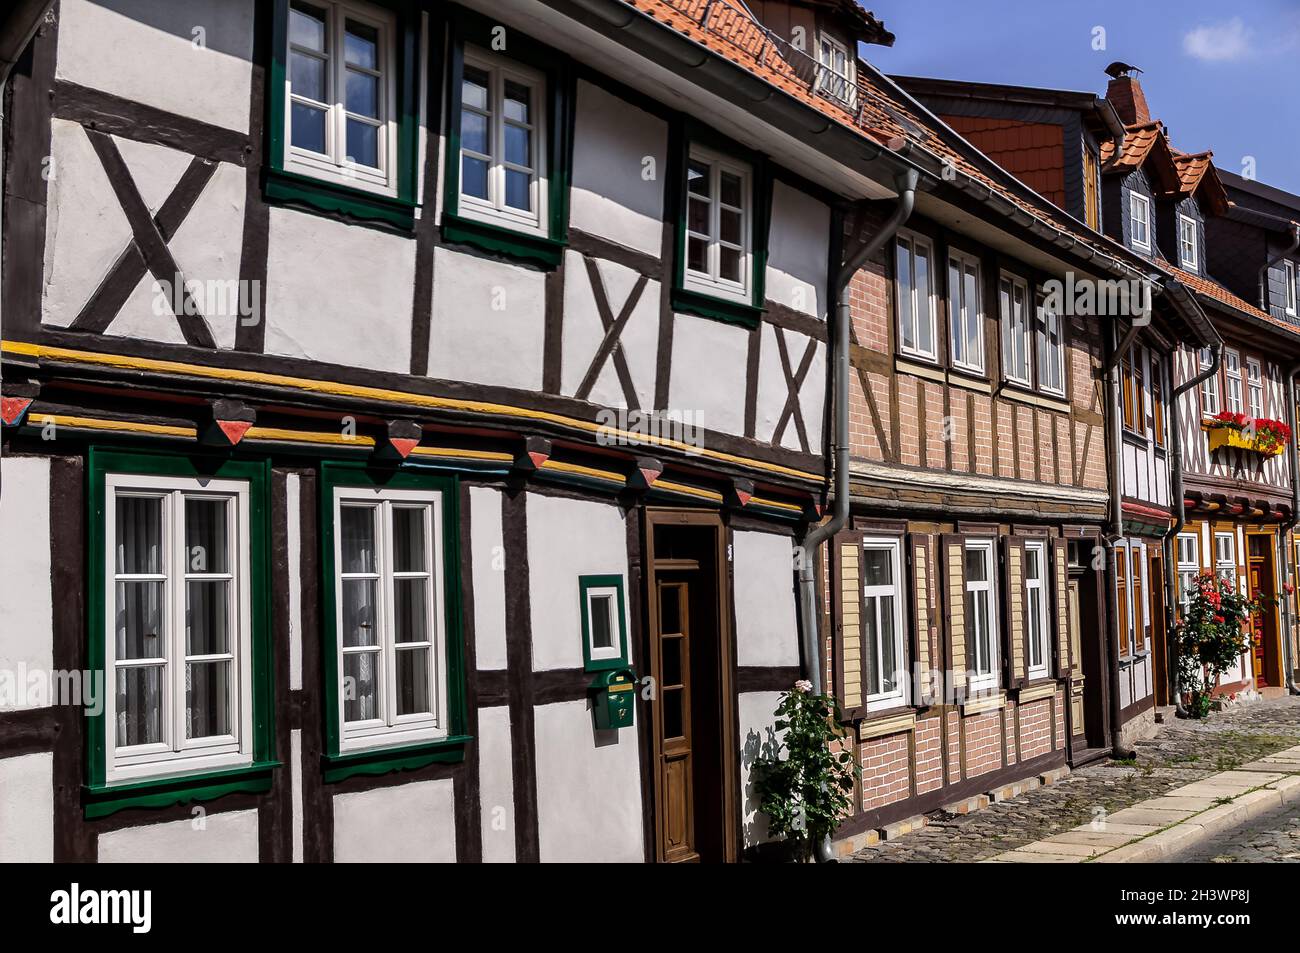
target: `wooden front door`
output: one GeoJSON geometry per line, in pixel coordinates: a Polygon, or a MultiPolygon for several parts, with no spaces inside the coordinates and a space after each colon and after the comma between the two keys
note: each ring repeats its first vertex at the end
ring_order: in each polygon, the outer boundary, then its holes
{"type": "Polygon", "coordinates": [[[695,848],[693,797],[694,788],[692,751],[690,641],[690,585],[688,581],[659,578],[657,586],[657,603],[659,623],[653,672],[658,689],[658,716],[655,720],[658,734],[660,793],[663,809],[663,859],[670,862],[697,860],[699,856],[695,848]]]}
{"type": "Polygon", "coordinates": [[[1248,580],[1250,597],[1262,601],[1262,609],[1250,616],[1254,675],[1257,689],[1280,683],[1276,674],[1276,627],[1274,623],[1276,608],[1276,591],[1269,538],[1261,535],[1248,536],[1248,580]]]}
{"type": "Polygon", "coordinates": [[[738,770],[729,609],[730,576],[726,559],[725,530],[715,514],[651,510],[647,512],[647,657],[654,689],[648,722],[650,726],[656,859],[663,862],[734,861],[737,851],[739,807],[735,774],[738,770]]]}
{"type": "Polygon", "coordinates": [[[1165,706],[1171,704],[1169,696],[1169,679],[1166,631],[1165,582],[1163,557],[1158,549],[1152,551],[1149,562],[1149,583],[1152,619],[1150,649],[1153,661],[1154,692],[1157,706],[1165,706]]]}

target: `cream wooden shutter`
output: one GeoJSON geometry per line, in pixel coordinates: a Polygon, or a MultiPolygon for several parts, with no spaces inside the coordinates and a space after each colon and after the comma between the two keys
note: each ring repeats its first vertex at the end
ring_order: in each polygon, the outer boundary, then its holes
{"type": "Polygon", "coordinates": [[[1068,540],[1061,538],[1052,539],[1052,562],[1054,598],[1054,618],[1056,629],[1056,677],[1062,679],[1069,677],[1073,664],[1071,648],[1074,639],[1073,620],[1069,608],[1068,585],[1068,540]]]}
{"type": "Polygon", "coordinates": [[[951,674],[951,685],[954,693],[965,690],[967,665],[966,654],[965,537],[957,534],[946,534],[941,537],[940,552],[940,568],[943,596],[947,661],[951,674]]]}
{"type": "Polygon", "coordinates": [[[835,535],[832,542],[834,572],[832,590],[834,629],[832,660],[835,693],[845,718],[850,719],[861,709],[865,708],[867,691],[867,654],[863,634],[863,589],[861,577],[862,544],[863,534],[857,531],[846,531],[835,535]]]}
{"type": "Polygon", "coordinates": [[[935,654],[937,650],[933,638],[936,615],[932,599],[932,582],[931,553],[934,538],[931,534],[910,533],[906,537],[910,598],[912,610],[910,623],[912,652],[909,669],[913,676],[914,685],[918,686],[917,697],[913,700],[915,704],[928,705],[935,702],[932,671],[935,667],[935,654]]]}
{"type": "Polygon", "coordinates": [[[1024,581],[1025,552],[1023,538],[1005,535],[1000,538],[1001,564],[1002,620],[1001,633],[1003,684],[1008,689],[1018,688],[1025,682],[1027,661],[1026,644],[1026,595],[1024,581]]]}

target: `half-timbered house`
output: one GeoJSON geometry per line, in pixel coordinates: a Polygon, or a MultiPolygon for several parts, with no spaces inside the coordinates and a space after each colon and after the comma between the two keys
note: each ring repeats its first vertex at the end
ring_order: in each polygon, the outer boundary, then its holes
{"type": "MultiPolygon", "coordinates": [[[[861,121],[853,72],[771,39],[739,5],[658,0],[435,4],[401,0],[59,0],[22,56],[9,85],[4,158],[2,566],[0,661],[40,680],[85,679],[87,702],[27,689],[0,697],[0,779],[4,860],[729,860],[765,836],[747,791],[752,760],[774,743],[774,704],[801,674],[793,550],[826,500],[828,342],[848,211],[862,226],[916,176],[902,140],[889,144],[861,121]]],[[[835,42],[889,41],[878,21],[858,9],[835,42]]]]}

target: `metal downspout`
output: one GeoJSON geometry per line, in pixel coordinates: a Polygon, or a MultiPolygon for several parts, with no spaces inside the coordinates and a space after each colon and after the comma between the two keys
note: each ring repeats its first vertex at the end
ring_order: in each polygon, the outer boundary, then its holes
{"type": "MultiPolygon", "coordinates": [[[[1300,373],[1300,363],[1289,368],[1286,375],[1287,395],[1287,422],[1292,431],[1289,450],[1291,487],[1292,491],[1291,514],[1280,528],[1284,584],[1292,581],[1291,548],[1286,539],[1287,535],[1300,520],[1300,462],[1297,458],[1296,376],[1300,373]]],[[[1283,643],[1284,667],[1284,679],[1290,695],[1300,694],[1294,678],[1295,665],[1292,655],[1292,639],[1296,622],[1292,600],[1288,598],[1285,602],[1287,621],[1283,643]]]]}
{"type": "MultiPolygon", "coordinates": [[[[899,173],[895,180],[898,196],[897,204],[892,214],[867,244],[842,265],[836,275],[834,297],[836,319],[833,362],[834,456],[832,512],[829,520],[810,529],[803,541],[799,564],[800,616],[806,677],[811,682],[813,695],[822,693],[822,672],[824,663],[818,629],[817,594],[814,566],[821,546],[846,524],[849,511],[849,345],[851,322],[851,309],[845,290],[849,282],[866,260],[873,256],[911,215],[919,173],[910,168],[899,173]]],[[[829,836],[815,848],[818,862],[833,861],[829,836]]]]}
{"type": "MultiPolygon", "coordinates": [[[[1183,458],[1182,435],[1178,420],[1178,402],[1180,397],[1217,373],[1221,364],[1223,341],[1210,345],[1212,355],[1210,366],[1174,389],[1171,394],[1169,419],[1174,423],[1170,430],[1170,447],[1171,501],[1174,507],[1175,519],[1164,539],[1166,622],[1165,629],[1168,690],[1175,703],[1177,713],[1181,718],[1186,716],[1177,680],[1178,653],[1174,634],[1177,616],[1176,609],[1178,597],[1177,586],[1176,544],[1177,536],[1185,526],[1185,508],[1183,478],[1183,458]]],[[[1292,467],[1296,463],[1292,454],[1292,467]]]]}
{"type": "Polygon", "coordinates": [[[1106,561],[1108,630],[1112,633],[1112,643],[1108,666],[1112,688],[1110,695],[1110,721],[1112,753],[1116,759],[1132,758],[1133,752],[1123,747],[1121,730],[1120,675],[1120,641],[1127,633],[1118,632],[1119,610],[1115,552],[1119,542],[1123,538],[1121,453],[1122,439],[1122,422],[1119,416],[1120,401],[1119,368],[1121,360],[1137,333],[1137,326],[1132,324],[1119,341],[1116,325],[1112,325],[1106,340],[1113,347],[1104,365],[1108,398],[1108,414],[1111,420],[1111,438],[1108,448],[1110,467],[1109,474],[1111,486],[1111,532],[1106,536],[1109,547],[1109,557],[1106,561]]]}

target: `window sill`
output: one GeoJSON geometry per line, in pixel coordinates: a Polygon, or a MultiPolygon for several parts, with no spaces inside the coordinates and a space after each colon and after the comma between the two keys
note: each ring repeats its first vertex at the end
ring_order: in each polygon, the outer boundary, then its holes
{"type": "Polygon", "coordinates": [[[558,267],[568,242],[514,230],[502,225],[497,225],[444,212],[442,218],[442,233],[445,241],[465,244],[490,252],[543,265],[548,269],[558,267]]]}
{"type": "Polygon", "coordinates": [[[1019,704],[1025,704],[1054,696],[1058,687],[1058,681],[1049,675],[1035,678],[1019,690],[1017,700],[1019,704]]]}
{"type": "Polygon", "coordinates": [[[948,382],[953,386],[986,394],[992,394],[993,387],[986,376],[975,371],[953,368],[950,372],[948,382]]]}
{"type": "Polygon", "coordinates": [[[905,706],[895,706],[890,708],[868,713],[858,726],[858,737],[860,741],[868,740],[914,729],[917,718],[915,709],[905,706]]]}
{"type": "Polygon", "coordinates": [[[283,170],[267,169],[264,191],[267,201],[304,206],[317,211],[339,214],[365,222],[380,223],[405,231],[414,231],[415,204],[405,200],[393,198],[283,170]]]}
{"type": "Polygon", "coordinates": [[[270,789],[272,769],[279,766],[280,762],[259,762],[248,766],[185,776],[144,780],[111,786],[88,786],[84,788],[85,800],[84,814],[87,819],[105,817],[127,808],[160,808],[197,801],[207,801],[232,793],[262,793],[270,789]]]}
{"type": "Polygon", "coordinates": [[[1058,396],[1042,394],[1034,391],[1014,382],[1005,381],[999,390],[1000,395],[1009,400],[1031,406],[1035,406],[1068,414],[1071,410],[1069,401],[1058,396]]]}
{"type": "Polygon", "coordinates": [[[674,311],[735,324],[751,329],[758,326],[764,313],[762,308],[704,294],[696,291],[680,288],[673,288],[671,295],[671,306],[674,311]]]}
{"type": "Polygon", "coordinates": [[[384,748],[340,755],[325,756],[323,760],[323,779],[328,784],[361,775],[369,776],[379,775],[401,770],[410,770],[436,763],[453,763],[464,761],[466,744],[472,740],[472,735],[458,735],[436,741],[391,748],[384,748]]]}
{"type": "Polygon", "coordinates": [[[964,716],[975,715],[1003,709],[1006,705],[1007,697],[1005,691],[997,690],[968,699],[958,706],[964,716]]]}

